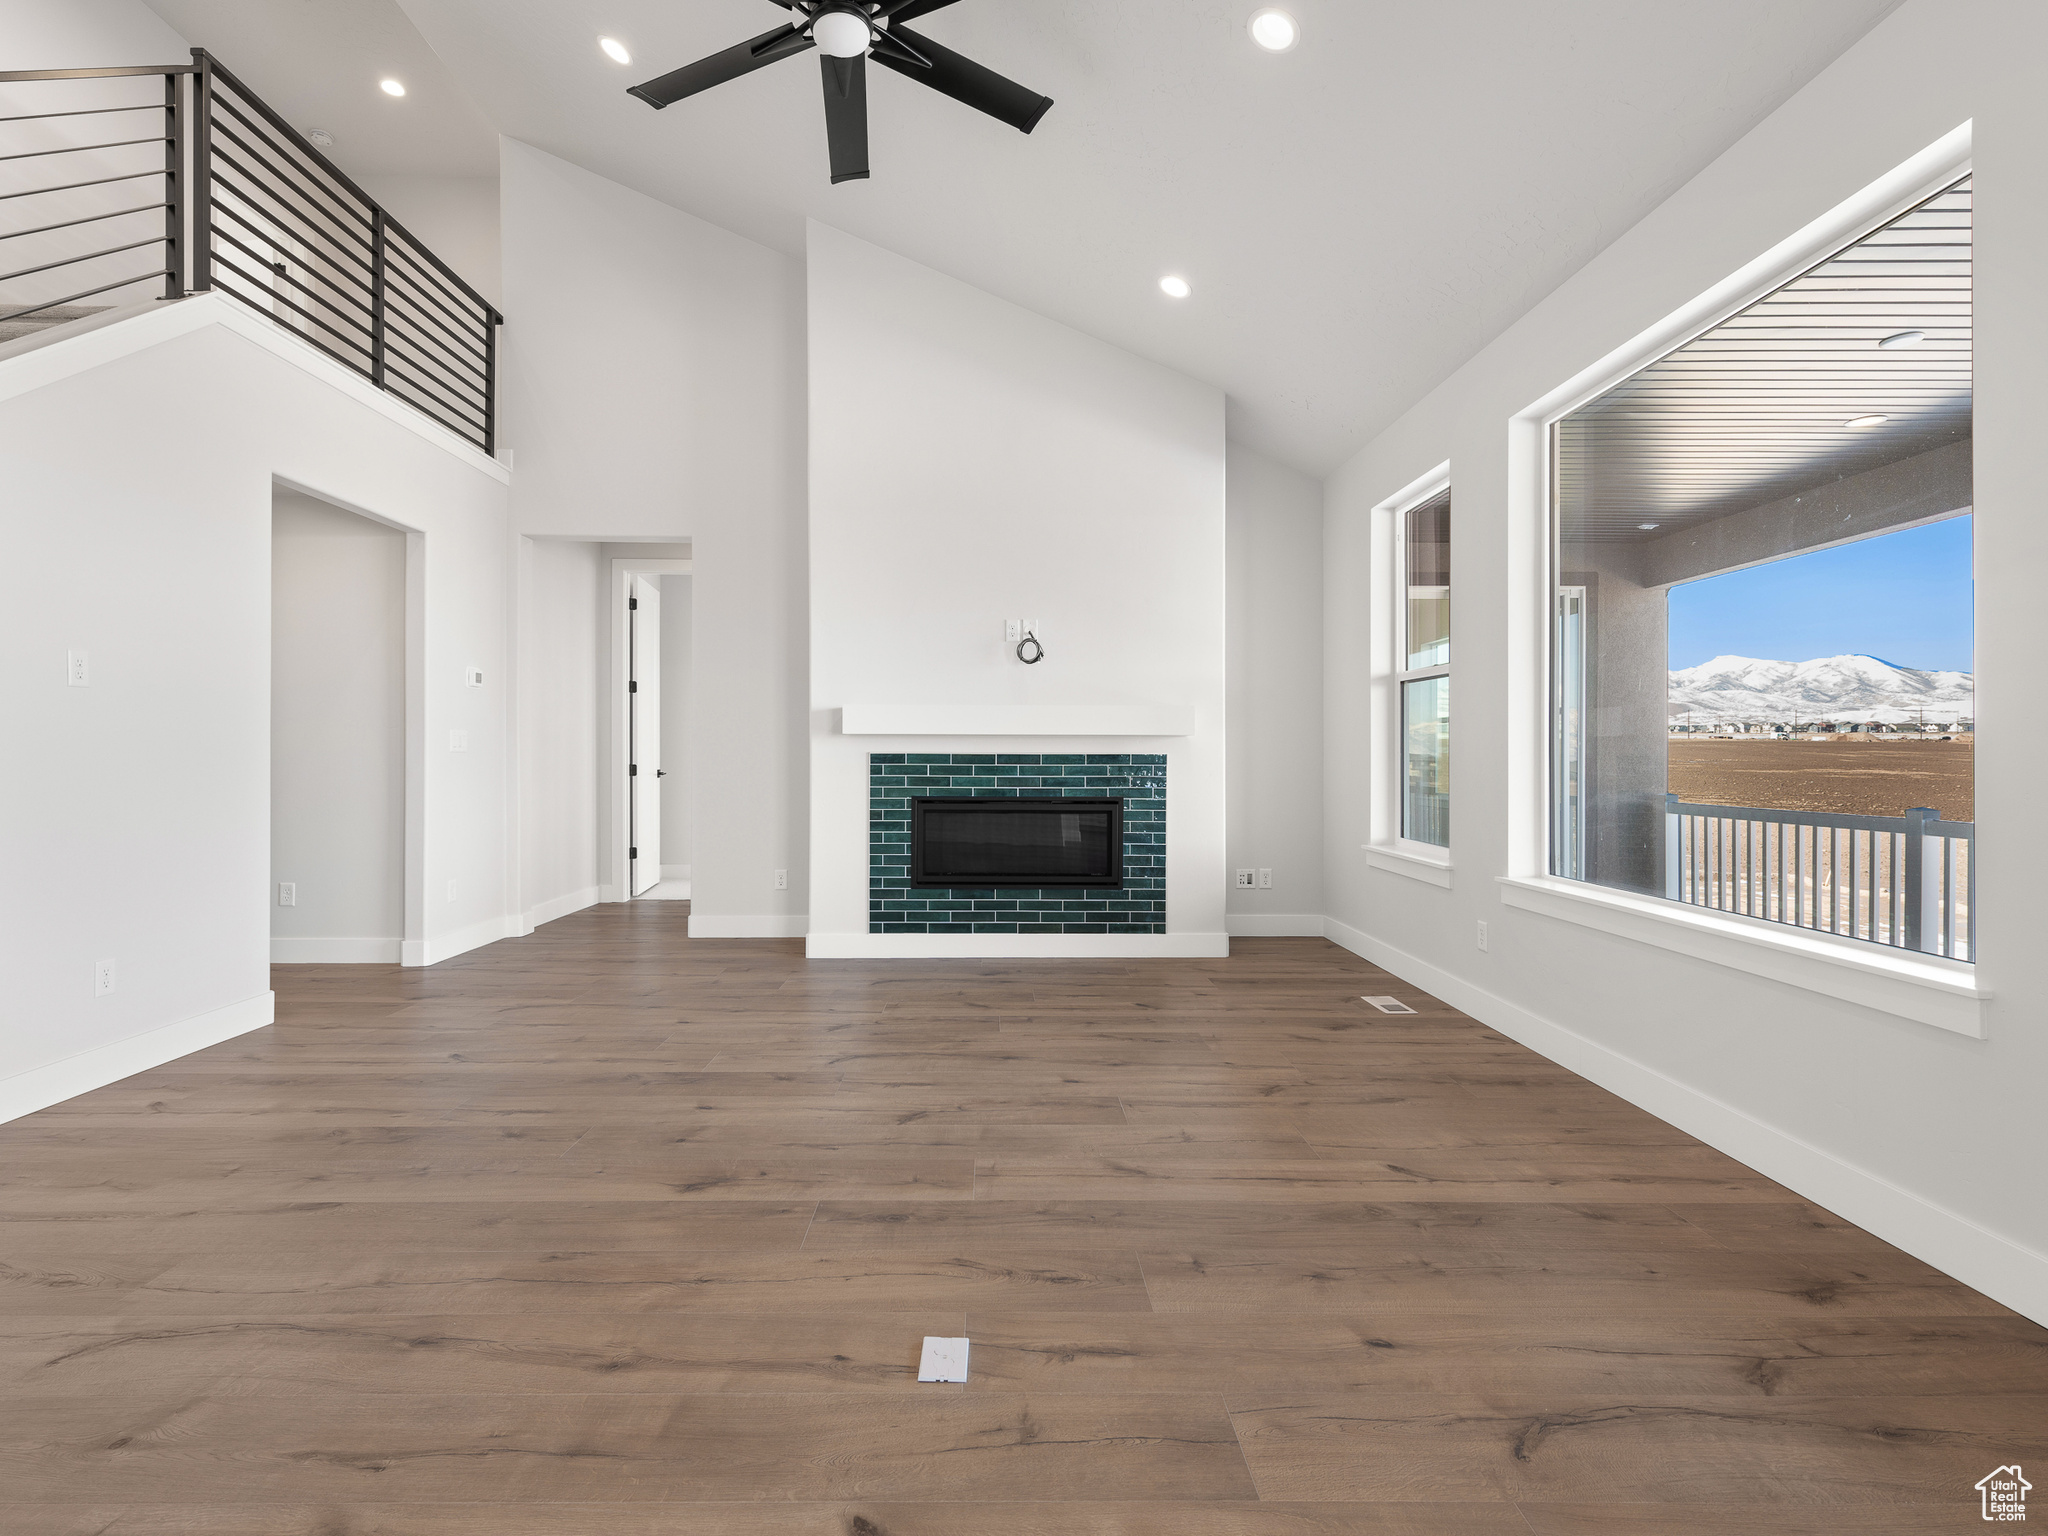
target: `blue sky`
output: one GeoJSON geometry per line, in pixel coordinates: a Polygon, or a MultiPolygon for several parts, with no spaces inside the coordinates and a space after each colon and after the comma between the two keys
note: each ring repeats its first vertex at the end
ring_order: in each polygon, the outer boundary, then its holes
{"type": "Polygon", "coordinates": [[[1973,671],[1972,518],[1965,516],[1676,586],[1669,593],[1669,667],[1682,670],[1724,654],[1794,662],[1843,654],[1864,653],[1901,666],[1932,670],[1973,671]]]}

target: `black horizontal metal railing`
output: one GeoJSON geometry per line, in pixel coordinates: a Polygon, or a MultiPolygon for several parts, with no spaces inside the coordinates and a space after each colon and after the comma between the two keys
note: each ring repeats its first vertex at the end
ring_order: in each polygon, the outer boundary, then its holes
{"type": "Polygon", "coordinates": [[[31,173],[30,185],[0,184],[0,324],[34,318],[67,318],[56,313],[90,298],[119,303],[122,290],[174,299],[183,292],[180,256],[182,165],[186,116],[181,106],[180,82],[196,65],[0,72],[0,85],[36,86],[36,90],[7,92],[8,104],[34,104],[47,110],[0,112],[0,166],[31,173]],[[65,97],[61,82],[108,81],[103,92],[65,97]],[[91,119],[119,115],[121,124],[101,126],[91,119]]]}
{"type": "MultiPolygon", "coordinates": [[[[163,79],[162,135],[94,145],[36,148],[1,160],[162,144],[162,168],[0,196],[69,191],[152,175],[163,177],[164,197],[133,208],[97,211],[34,229],[0,232],[0,240],[162,210],[163,233],[87,253],[68,252],[0,278],[0,282],[148,249],[156,270],[0,314],[0,319],[24,316],[160,276],[167,299],[210,289],[255,311],[488,453],[496,451],[496,327],[503,322],[496,309],[210,54],[194,49],[192,65],[158,69],[40,72],[0,76],[0,82],[156,75],[163,79]]],[[[0,121],[79,117],[141,108],[96,106],[69,112],[33,113],[0,121]]]]}

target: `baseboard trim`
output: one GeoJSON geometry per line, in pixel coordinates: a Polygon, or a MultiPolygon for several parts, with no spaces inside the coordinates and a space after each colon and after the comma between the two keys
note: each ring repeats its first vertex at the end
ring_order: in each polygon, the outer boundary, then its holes
{"type": "Polygon", "coordinates": [[[689,938],[802,938],[810,931],[808,914],[788,915],[729,916],[700,915],[693,910],[689,918],[689,938]]]}
{"type": "Polygon", "coordinates": [[[275,994],[268,992],[0,1080],[0,1123],[13,1120],[273,1023],[275,994]]]}
{"type": "Polygon", "coordinates": [[[525,931],[529,933],[541,926],[597,904],[602,893],[602,887],[594,885],[537,903],[524,914],[525,931]]]}
{"type": "Polygon", "coordinates": [[[518,919],[499,916],[423,940],[405,940],[401,950],[401,964],[408,966],[430,966],[499,940],[518,936],[518,919]]]}
{"type": "Polygon", "coordinates": [[[2048,1257],[1703,1092],[1335,919],[1325,919],[1325,937],[1721,1151],[1819,1205],[2030,1318],[2048,1325],[2048,1257]]]}
{"type": "Polygon", "coordinates": [[[1229,934],[1193,932],[1158,935],[920,934],[816,933],[809,934],[805,956],[812,959],[875,958],[1081,958],[1221,958],[1229,955],[1229,934]]]}
{"type": "Polygon", "coordinates": [[[273,937],[270,942],[270,959],[273,964],[395,964],[400,962],[403,941],[397,938],[349,937],[320,938],[298,937],[273,937]]]}
{"type": "Polygon", "coordinates": [[[1325,937],[1324,919],[1318,914],[1229,913],[1226,918],[1227,932],[1234,937],[1325,937]]]}

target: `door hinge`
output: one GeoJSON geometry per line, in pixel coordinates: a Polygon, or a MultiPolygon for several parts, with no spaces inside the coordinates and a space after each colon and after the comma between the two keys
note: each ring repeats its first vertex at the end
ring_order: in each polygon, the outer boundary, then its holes
{"type": "Polygon", "coordinates": [[[631,764],[629,767],[629,776],[637,776],[637,764],[631,764]]]}
{"type": "Polygon", "coordinates": [[[638,606],[637,598],[629,598],[629,611],[637,610],[638,606]]]}
{"type": "Polygon", "coordinates": [[[636,846],[629,849],[629,857],[637,860],[638,856],[638,851],[636,846]]]}
{"type": "Polygon", "coordinates": [[[637,681],[629,681],[629,693],[637,693],[638,686],[637,681]]]}

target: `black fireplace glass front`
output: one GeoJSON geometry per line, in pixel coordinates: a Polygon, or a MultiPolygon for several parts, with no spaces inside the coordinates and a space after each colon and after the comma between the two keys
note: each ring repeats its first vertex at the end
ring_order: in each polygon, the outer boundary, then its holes
{"type": "Polygon", "coordinates": [[[1123,803],[1120,798],[921,797],[912,799],[912,885],[920,887],[1076,887],[1122,888],[1123,803]]]}

